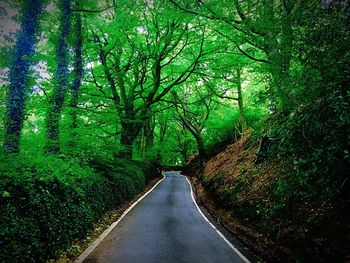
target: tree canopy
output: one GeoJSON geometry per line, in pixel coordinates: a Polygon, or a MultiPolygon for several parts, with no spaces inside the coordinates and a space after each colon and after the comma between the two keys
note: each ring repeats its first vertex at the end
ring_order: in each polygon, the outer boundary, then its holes
{"type": "MultiPolygon", "coordinates": [[[[285,144],[308,141],[330,138],[326,131],[334,123],[337,139],[347,130],[348,92],[346,88],[348,75],[348,29],[349,20],[347,1],[213,1],[106,1],[97,3],[92,1],[54,1],[39,3],[28,1],[6,6],[10,10],[20,9],[15,21],[20,27],[15,37],[5,33],[1,49],[2,62],[2,72],[9,72],[2,83],[3,93],[7,93],[7,102],[3,100],[3,123],[4,151],[18,152],[22,149],[33,149],[56,154],[104,148],[114,155],[135,159],[161,155],[168,164],[179,163],[196,151],[196,136],[201,132],[204,147],[240,134],[249,126],[263,132],[273,133],[285,144]],[[186,155],[178,153],[179,141],[190,141],[186,155]],[[314,111],[318,112],[318,118],[308,121],[314,111]]],[[[334,144],[336,139],[332,137],[328,143],[334,144]]]]}
{"type": "MultiPolygon", "coordinates": [[[[347,184],[350,164],[350,45],[350,2],[346,0],[157,0],[74,0],[25,0],[21,1],[1,1],[0,9],[0,114],[1,155],[3,174],[12,174],[10,165],[14,162],[19,179],[31,175],[33,180],[38,177],[35,171],[57,170],[63,174],[65,183],[69,174],[76,175],[77,180],[83,180],[75,169],[85,174],[85,165],[101,170],[101,174],[109,176],[102,164],[111,169],[115,166],[126,167],[140,176],[141,172],[135,167],[145,161],[158,161],[164,166],[182,165],[191,160],[198,160],[198,169],[203,170],[207,157],[223,144],[237,140],[249,130],[257,144],[269,141],[269,158],[288,162],[293,172],[276,191],[287,193],[289,186],[310,191],[316,197],[322,189],[322,200],[329,200],[347,184]]],[[[131,171],[124,179],[132,193],[134,178],[140,190],[144,179],[135,179],[131,171]]],[[[97,181],[103,185],[105,177],[100,177],[97,181]]],[[[257,153],[261,157],[266,159],[268,155],[257,153]]]]}

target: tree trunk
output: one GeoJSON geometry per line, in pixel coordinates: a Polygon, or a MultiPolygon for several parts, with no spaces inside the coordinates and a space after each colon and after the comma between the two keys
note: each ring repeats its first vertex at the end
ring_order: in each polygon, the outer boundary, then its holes
{"type": "MultiPolygon", "coordinates": [[[[290,64],[292,55],[291,52],[293,45],[293,20],[290,11],[292,10],[284,9],[283,15],[281,19],[281,30],[277,31],[272,29],[266,34],[265,42],[267,43],[267,56],[269,57],[272,80],[271,99],[274,110],[281,112],[288,110],[292,102],[289,94],[290,90],[289,91],[290,84],[289,78],[290,64]],[[277,40],[280,38],[280,41],[277,40]],[[280,37],[278,37],[279,33],[280,37]]],[[[269,0],[265,5],[269,10],[267,19],[273,21],[277,19],[273,14],[273,3],[269,0]]]]}
{"type": "MultiPolygon", "coordinates": [[[[70,114],[71,116],[71,137],[70,146],[74,146],[76,142],[76,130],[78,126],[77,119],[77,110],[79,95],[79,91],[82,79],[83,72],[82,49],[83,36],[82,35],[82,25],[81,16],[80,12],[76,12],[75,17],[76,18],[75,25],[75,32],[74,55],[74,76],[73,83],[71,88],[72,96],[70,104],[71,108],[70,114]]],[[[76,8],[79,9],[79,4],[80,3],[76,2],[76,8]]]]}
{"type": "Polygon", "coordinates": [[[201,174],[204,170],[204,163],[206,155],[205,147],[203,138],[202,138],[200,134],[197,134],[195,137],[197,144],[198,153],[199,157],[199,163],[201,171],[201,174]]]}
{"type": "Polygon", "coordinates": [[[24,15],[16,45],[16,51],[14,61],[10,68],[9,79],[10,84],[7,96],[7,105],[5,134],[3,147],[5,152],[14,153],[19,152],[19,147],[21,132],[23,124],[25,106],[25,102],[27,95],[27,89],[28,73],[31,63],[29,57],[33,55],[34,51],[34,46],[36,42],[35,36],[38,30],[38,19],[43,7],[40,0],[26,0],[23,12],[24,15]]]}
{"type": "Polygon", "coordinates": [[[168,126],[168,119],[167,118],[159,120],[159,143],[162,144],[163,144],[167,130],[168,126]]]}
{"type": "Polygon", "coordinates": [[[190,142],[189,140],[185,140],[183,143],[183,144],[181,148],[181,154],[183,158],[184,162],[186,162],[188,158],[188,146],[190,142]]]}
{"type": "Polygon", "coordinates": [[[129,160],[131,160],[133,156],[133,152],[132,148],[134,140],[135,140],[133,128],[133,125],[131,125],[127,123],[122,124],[122,128],[121,145],[123,146],[122,155],[125,158],[129,160]]]}
{"type": "Polygon", "coordinates": [[[144,158],[146,154],[146,150],[152,148],[154,143],[154,138],[155,120],[153,115],[152,117],[150,117],[145,121],[144,125],[141,130],[141,145],[142,157],[144,158]]]}
{"type": "Polygon", "coordinates": [[[146,148],[152,148],[154,143],[154,136],[155,122],[155,118],[156,117],[152,116],[148,118],[145,124],[145,144],[146,148]]]}
{"type": "Polygon", "coordinates": [[[59,137],[59,122],[61,118],[61,111],[63,107],[68,84],[68,44],[67,44],[70,27],[71,7],[70,8],[71,2],[70,0],[63,0],[59,2],[60,4],[61,15],[60,18],[61,23],[60,25],[58,45],[56,54],[57,64],[57,68],[55,74],[55,85],[53,95],[50,100],[50,103],[48,113],[46,120],[46,131],[47,139],[46,152],[56,154],[60,152],[59,137]]]}
{"type": "Polygon", "coordinates": [[[279,69],[280,77],[280,84],[283,91],[282,96],[282,101],[283,111],[290,111],[293,99],[290,95],[290,67],[292,55],[293,41],[293,35],[294,35],[292,27],[292,22],[291,15],[289,10],[285,10],[284,18],[282,22],[281,34],[280,53],[280,59],[279,57],[280,63],[279,69]]]}
{"type": "Polygon", "coordinates": [[[146,144],[145,127],[144,126],[141,131],[141,146],[142,158],[146,157],[145,156],[146,144]]]}
{"type": "Polygon", "coordinates": [[[243,102],[243,98],[241,82],[241,70],[243,69],[238,69],[237,72],[237,83],[238,101],[240,115],[239,120],[239,131],[241,134],[243,133],[246,126],[246,121],[244,109],[243,102]]]}

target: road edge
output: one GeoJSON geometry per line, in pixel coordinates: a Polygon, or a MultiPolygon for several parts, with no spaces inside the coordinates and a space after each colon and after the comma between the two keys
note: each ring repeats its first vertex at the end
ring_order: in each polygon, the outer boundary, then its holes
{"type": "Polygon", "coordinates": [[[195,199],[194,194],[193,188],[191,183],[187,177],[188,176],[182,175],[179,171],[179,175],[184,177],[189,185],[190,187],[192,200],[196,207],[199,212],[204,219],[217,233],[227,244],[245,263],[251,263],[251,261],[246,258],[229,240],[225,237],[223,233],[214,226],[201,210],[197,203],[195,199]]]}
{"type": "Polygon", "coordinates": [[[83,252],[74,262],[77,263],[82,263],[96,248],[103,240],[118,224],[136,205],[150,193],[165,179],[165,175],[162,171],[163,178],[156,183],[152,188],[139,198],[126,209],[119,218],[119,219],[111,224],[91,245],[86,248],[83,252]]]}

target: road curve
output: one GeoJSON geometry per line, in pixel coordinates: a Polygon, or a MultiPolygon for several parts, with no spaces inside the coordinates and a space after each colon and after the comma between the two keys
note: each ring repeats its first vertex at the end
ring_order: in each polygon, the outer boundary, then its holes
{"type": "Polygon", "coordinates": [[[202,216],[192,198],[190,186],[185,177],[176,172],[167,172],[163,181],[127,214],[99,244],[83,262],[89,263],[96,262],[147,263],[178,263],[183,262],[200,263],[211,262],[209,263],[242,262],[248,262],[246,258],[242,255],[237,254],[234,247],[218,233],[216,229],[202,216]]]}

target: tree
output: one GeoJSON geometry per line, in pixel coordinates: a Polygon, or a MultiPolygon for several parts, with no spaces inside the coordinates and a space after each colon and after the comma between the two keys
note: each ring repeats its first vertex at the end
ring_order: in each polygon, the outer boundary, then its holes
{"type": "Polygon", "coordinates": [[[217,98],[226,100],[231,100],[235,101],[238,105],[239,111],[239,119],[237,125],[237,130],[239,134],[243,133],[246,127],[246,118],[245,114],[243,98],[242,81],[242,74],[244,69],[237,61],[235,66],[229,66],[233,72],[228,71],[221,68],[215,70],[214,75],[211,75],[200,73],[199,74],[212,94],[214,94],[217,98]]]}
{"type": "Polygon", "coordinates": [[[7,96],[6,131],[3,145],[5,152],[16,153],[21,149],[19,147],[25,109],[25,103],[28,91],[27,85],[29,77],[29,71],[32,64],[30,59],[34,52],[34,47],[37,41],[36,38],[36,34],[38,31],[39,17],[43,8],[41,1],[35,0],[28,0],[24,2],[23,11],[23,18],[17,40],[14,60],[10,68],[9,81],[9,88],[7,96]]]}
{"type": "Polygon", "coordinates": [[[46,152],[56,154],[60,152],[59,129],[59,124],[61,117],[61,113],[65,100],[66,95],[68,88],[68,75],[69,71],[68,67],[69,63],[68,54],[68,38],[70,30],[71,10],[71,0],[60,0],[59,3],[60,13],[61,11],[60,20],[59,33],[56,54],[57,66],[54,77],[55,81],[54,90],[50,100],[50,104],[46,119],[46,131],[47,139],[46,152]]]}
{"type": "Polygon", "coordinates": [[[152,113],[150,117],[145,121],[144,125],[141,130],[140,141],[140,148],[142,153],[142,157],[145,158],[146,154],[146,150],[152,148],[154,143],[154,132],[156,123],[155,122],[155,114],[152,113]]]}
{"type": "Polygon", "coordinates": [[[195,93],[191,90],[196,88],[192,86],[183,96],[181,99],[175,91],[173,93],[174,99],[174,103],[177,114],[177,118],[180,124],[190,132],[196,140],[199,160],[200,168],[204,170],[204,163],[206,155],[205,145],[204,140],[202,136],[202,132],[205,128],[205,124],[209,117],[212,102],[211,94],[206,94],[196,89],[195,93]]]}
{"type": "Polygon", "coordinates": [[[183,125],[180,130],[176,132],[175,136],[176,142],[177,142],[175,151],[181,155],[182,156],[182,160],[184,163],[188,160],[190,147],[190,139],[186,137],[186,130],[187,130],[183,125]]]}
{"type": "Polygon", "coordinates": [[[115,31],[119,21],[114,21],[111,25],[112,30],[105,32],[100,28],[92,30],[93,38],[96,43],[95,49],[103,69],[104,77],[107,81],[122,128],[121,143],[124,147],[124,156],[132,159],[132,145],[145,123],[151,116],[151,107],[162,100],[164,96],[175,87],[185,82],[191,75],[205,54],[203,50],[204,38],[204,28],[198,25],[199,32],[189,28],[186,17],[181,18],[173,15],[169,17],[170,12],[164,1],[160,3],[154,2],[151,6],[150,2],[140,8],[145,8],[149,13],[143,13],[141,21],[129,22],[134,28],[129,29],[127,24],[123,24],[122,32],[115,31]]]}
{"type": "Polygon", "coordinates": [[[267,70],[271,76],[270,99],[274,107],[281,111],[291,111],[291,103],[295,100],[292,96],[289,78],[290,74],[290,68],[294,39],[293,26],[300,18],[299,14],[304,1],[279,0],[269,1],[270,0],[258,1],[215,1],[194,3],[188,8],[180,1],[170,0],[175,6],[182,11],[214,21],[218,22],[219,26],[214,29],[219,35],[228,39],[231,43],[235,45],[237,51],[253,61],[265,64],[267,70]]]}
{"type": "MultiPolygon", "coordinates": [[[[83,42],[82,25],[82,21],[81,14],[78,10],[75,13],[74,37],[74,61],[73,78],[73,82],[71,88],[72,97],[70,102],[71,112],[70,111],[71,118],[72,138],[73,136],[72,144],[76,139],[76,130],[78,126],[77,119],[77,109],[79,96],[79,92],[82,80],[83,74],[83,65],[82,48],[83,42]]],[[[79,2],[76,2],[76,8],[79,9],[79,2]]]]}

